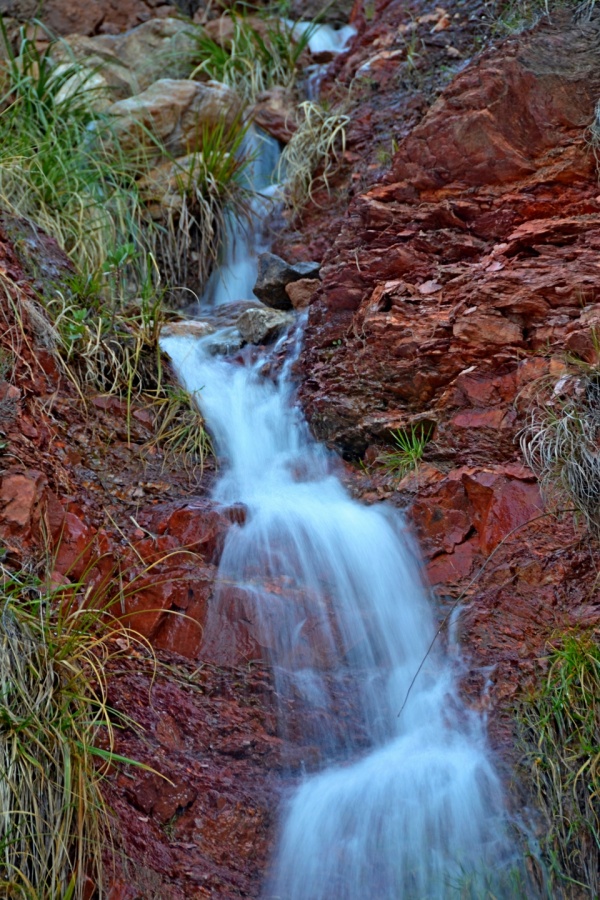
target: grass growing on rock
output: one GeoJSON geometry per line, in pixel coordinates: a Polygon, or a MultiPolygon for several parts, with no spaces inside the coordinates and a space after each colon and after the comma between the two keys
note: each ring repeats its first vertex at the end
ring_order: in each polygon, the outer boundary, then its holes
{"type": "Polygon", "coordinates": [[[185,169],[163,151],[166,167],[177,170],[168,187],[169,195],[158,216],[151,215],[147,189],[156,155],[133,154],[130,160],[120,151],[108,117],[95,108],[95,89],[78,76],[78,65],[56,67],[51,55],[52,44],[42,52],[22,29],[18,55],[11,52],[0,80],[0,206],[53,236],[74,262],[75,273],[56,285],[45,284],[39,308],[16,296],[12,285],[2,281],[12,305],[26,302],[29,321],[35,312],[44,344],[58,354],[83,398],[92,390],[117,395],[130,403],[135,398],[148,407],[155,405],[160,439],[167,452],[180,452],[193,466],[202,465],[209,446],[200,413],[194,401],[175,388],[173,376],[163,365],[159,344],[160,328],[165,318],[164,298],[186,280],[189,259],[196,258],[199,288],[217,258],[225,232],[227,206],[242,216],[248,193],[239,180],[246,163],[238,152],[245,133],[242,122],[203,129],[204,152],[192,154],[185,169]]]}
{"type": "MultiPolygon", "coordinates": [[[[109,120],[94,109],[97,92],[86,78],[76,79],[81,67],[76,64],[57,67],[51,56],[52,44],[41,52],[23,29],[17,55],[11,52],[1,81],[0,112],[0,204],[14,215],[25,218],[54,237],[79,267],[86,272],[99,272],[115,248],[142,239],[142,212],[135,181],[136,171],[111,139],[109,120]]],[[[9,49],[8,38],[2,24],[4,44],[9,49]]]]}
{"type": "Polygon", "coordinates": [[[543,384],[530,413],[529,423],[520,434],[522,452],[528,464],[538,476],[540,484],[548,502],[557,507],[574,507],[592,534],[600,535],[600,374],[592,367],[586,367],[582,370],[566,374],[554,385],[543,384]]]}
{"type": "Polygon", "coordinates": [[[598,633],[572,633],[554,642],[549,649],[546,674],[536,690],[521,702],[518,712],[521,734],[521,748],[527,781],[534,785],[538,807],[542,816],[540,844],[542,859],[551,878],[551,896],[598,896],[600,892],[600,647],[598,633]]]}
{"type": "Polygon", "coordinates": [[[80,585],[52,588],[27,571],[11,572],[3,564],[0,568],[0,886],[3,895],[31,900],[82,899],[91,881],[102,894],[102,852],[108,838],[108,818],[99,787],[109,765],[122,759],[113,753],[113,714],[107,704],[107,688],[104,671],[107,660],[123,652],[113,641],[118,632],[121,646],[131,643],[123,629],[108,616],[108,608],[91,606],[80,585]]]}
{"type": "Polygon", "coordinates": [[[280,165],[280,175],[285,179],[287,196],[292,207],[297,211],[309,200],[314,201],[314,192],[323,187],[329,190],[330,179],[339,167],[346,145],[346,129],[351,117],[341,110],[329,110],[314,101],[306,101],[299,105],[299,126],[282,153],[280,165]]]}
{"type": "Polygon", "coordinates": [[[395,450],[382,454],[377,458],[377,462],[381,464],[392,474],[399,479],[412,472],[416,472],[424,454],[425,447],[431,439],[433,431],[433,426],[426,427],[422,422],[418,425],[413,425],[409,430],[397,429],[390,433],[395,446],[395,450]]]}
{"type": "Polygon", "coordinates": [[[276,86],[293,88],[300,70],[300,60],[316,27],[315,23],[301,33],[280,19],[252,19],[241,9],[231,9],[222,21],[230,25],[230,34],[218,41],[201,30],[195,35],[198,61],[191,77],[205,77],[225,84],[232,88],[249,103],[254,101],[261,92],[276,86]]]}

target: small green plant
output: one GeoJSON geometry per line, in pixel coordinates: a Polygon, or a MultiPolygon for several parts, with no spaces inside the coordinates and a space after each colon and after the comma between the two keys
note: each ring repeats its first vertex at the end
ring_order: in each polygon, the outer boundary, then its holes
{"type": "Polygon", "coordinates": [[[520,702],[517,713],[520,730],[520,743],[526,782],[534,785],[543,821],[540,840],[542,857],[551,878],[551,896],[577,896],[596,897],[600,895],[600,646],[597,633],[570,633],[552,642],[546,662],[547,672],[538,687],[520,702]]]}
{"type": "Polygon", "coordinates": [[[280,164],[280,178],[286,181],[286,194],[293,209],[297,211],[309,200],[314,201],[314,192],[322,186],[329,191],[330,187],[330,179],[339,167],[346,145],[346,129],[351,117],[341,110],[328,110],[313,101],[304,101],[298,108],[299,126],[282,153],[280,164]]]}
{"type": "Polygon", "coordinates": [[[419,463],[423,457],[425,447],[432,437],[433,431],[433,426],[426,426],[422,423],[418,425],[413,425],[409,430],[397,429],[390,433],[396,447],[394,451],[383,454],[378,457],[377,461],[384,465],[389,472],[395,475],[400,479],[409,473],[418,469],[419,463]]]}

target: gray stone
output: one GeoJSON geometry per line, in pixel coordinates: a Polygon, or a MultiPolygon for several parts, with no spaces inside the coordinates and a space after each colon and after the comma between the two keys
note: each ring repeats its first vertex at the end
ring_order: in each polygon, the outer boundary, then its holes
{"type": "Polygon", "coordinates": [[[160,334],[165,337],[174,336],[187,336],[197,338],[201,338],[214,333],[215,329],[213,325],[205,321],[197,319],[190,319],[171,322],[168,322],[162,326],[160,334]]]}
{"type": "Polygon", "coordinates": [[[262,307],[255,307],[245,311],[238,319],[236,325],[243,339],[248,343],[257,344],[270,343],[282,334],[294,321],[294,315],[276,310],[262,307]]]}
{"type": "Polygon", "coordinates": [[[213,338],[205,345],[207,350],[214,356],[221,355],[230,355],[238,351],[244,345],[244,340],[237,328],[233,327],[219,329],[215,334],[213,338]]]}
{"type": "Polygon", "coordinates": [[[315,262],[302,262],[291,265],[273,253],[262,253],[258,259],[258,273],[254,291],[255,295],[266,305],[274,309],[283,310],[289,310],[293,307],[290,298],[286,292],[286,285],[302,279],[319,277],[320,264],[315,262]]]}

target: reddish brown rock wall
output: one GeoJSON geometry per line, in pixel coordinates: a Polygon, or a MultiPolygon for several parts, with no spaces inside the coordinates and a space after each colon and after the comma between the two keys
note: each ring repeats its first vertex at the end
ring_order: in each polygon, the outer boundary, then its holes
{"type": "MultiPolygon", "coordinates": [[[[580,621],[600,622],[600,599],[594,587],[590,550],[567,521],[548,519],[532,473],[525,469],[516,437],[542,378],[559,380],[568,350],[591,362],[598,362],[590,328],[600,319],[598,252],[600,245],[600,200],[595,161],[586,133],[600,95],[600,20],[583,25],[545,24],[485,52],[456,78],[399,146],[388,175],[352,202],[338,238],[324,260],[321,289],[312,304],[301,364],[303,403],[315,435],[352,456],[364,454],[371,462],[390,440],[390,429],[421,423],[434,430],[420,475],[406,479],[392,497],[408,505],[424,550],[430,579],[442,599],[466,594],[461,633],[475,663],[494,667],[492,700],[507,711],[507,698],[531,671],[552,630],[580,621]]],[[[391,482],[372,468],[381,496],[390,496],[391,482]]]]}

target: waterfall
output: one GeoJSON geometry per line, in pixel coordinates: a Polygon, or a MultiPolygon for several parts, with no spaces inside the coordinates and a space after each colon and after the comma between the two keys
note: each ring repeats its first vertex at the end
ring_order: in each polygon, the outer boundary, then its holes
{"type": "MultiPolygon", "coordinates": [[[[239,352],[234,360],[213,354],[215,335],[199,338],[172,335],[161,340],[186,388],[197,396],[218,453],[225,462],[213,491],[218,503],[245,505],[245,522],[230,527],[222,555],[216,591],[206,622],[205,639],[226,660],[236,633],[230,625],[240,609],[259,632],[258,642],[271,661],[280,699],[280,732],[296,728],[319,749],[317,770],[303,774],[281,813],[281,829],[263,896],[272,900],[420,900],[453,897],[516,896],[506,885],[513,859],[501,786],[486,745],[484,722],[459,699],[452,662],[437,645],[427,656],[436,626],[419,570],[417,554],[401,514],[386,505],[366,506],[351,498],[337,476],[337,460],[313,440],[294,400],[290,361],[297,351],[297,341],[288,336],[273,350],[239,352]],[[287,346],[290,356],[277,375],[264,373],[270,358],[279,358],[287,346]],[[299,720],[291,722],[286,713],[292,705],[299,720]]],[[[254,247],[247,231],[238,235],[221,272],[221,288],[213,281],[207,302],[218,303],[249,298],[255,271],[254,247]]],[[[268,189],[264,170],[274,166],[270,141],[264,141],[256,164],[262,195],[255,214],[260,218],[268,189]]]]}

